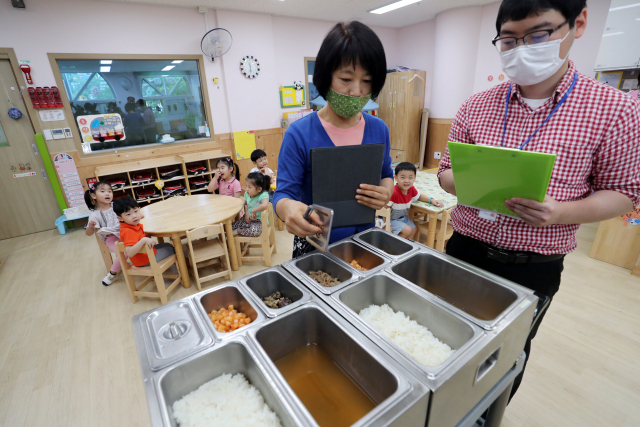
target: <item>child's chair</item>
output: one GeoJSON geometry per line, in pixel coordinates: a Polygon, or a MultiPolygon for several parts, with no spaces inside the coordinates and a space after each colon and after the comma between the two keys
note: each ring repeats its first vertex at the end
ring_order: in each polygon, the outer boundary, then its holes
{"type": "MultiPolygon", "coordinates": [[[[451,209],[447,210],[443,210],[441,214],[441,219],[437,220],[435,244],[435,249],[441,252],[444,252],[445,244],[451,237],[453,234],[453,227],[449,223],[451,209]]],[[[427,235],[428,235],[429,222],[415,222],[416,226],[418,230],[415,239],[419,243],[421,233],[427,235]]]]}
{"type": "Polygon", "coordinates": [[[95,236],[104,261],[107,272],[108,273],[110,272],[113,264],[113,260],[111,254],[111,252],[105,243],[98,237],[97,233],[94,233],[95,236]]]}
{"type": "Polygon", "coordinates": [[[136,303],[139,296],[157,298],[159,298],[162,304],[168,304],[167,295],[181,283],[181,276],[164,272],[174,264],[177,266],[175,253],[159,262],[155,260],[155,255],[152,249],[145,244],[138,253],[144,253],[148,255],[150,261],[150,265],[146,267],[137,267],[130,264],[125,256],[125,245],[121,242],[117,242],[116,246],[117,250],[117,254],[121,262],[123,274],[127,283],[132,303],[136,303]],[[157,292],[142,291],[150,282],[155,280],[157,292]],[[164,278],[175,279],[170,286],[165,288],[164,278]],[[145,276],[147,278],[137,285],[135,280],[135,276],[145,276]]]}
{"type": "Polygon", "coordinates": [[[262,228],[262,232],[260,236],[256,237],[245,237],[239,235],[235,238],[239,261],[239,265],[242,266],[242,261],[264,261],[267,267],[272,267],[271,255],[277,253],[276,241],[275,237],[274,214],[272,204],[269,202],[267,210],[263,211],[261,216],[262,228]],[[252,248],[258,248],[261,247],[263,252],[263,256],[246,256],[247,252],[252,248]],[[242,243],[246,244],[241,247],[242,243]]]}
{"type": "Polygon", "coordinates": [[[210,280],[226,276],[232,279],[232,273],[230,267],[229,256],[223,226],[218,224],[200,227],[187,231],[187,250],[188,258],[193,270],[198,290],[202,290],[201,283],[210,280]],[[208,266],[216,263],[219,262],[224,271],[216,273],[200,278],[198,268],[208,266]]]}
{"type": "Polygon", "coordinates": [[[391,232],[392,230],[390,222],[391,220],[391,210],[387,208],[383,208],[383,209],[376,210],[376,218],[381,217],[383,217],[385,222],[384,229],[387,231],[391,232]]]}

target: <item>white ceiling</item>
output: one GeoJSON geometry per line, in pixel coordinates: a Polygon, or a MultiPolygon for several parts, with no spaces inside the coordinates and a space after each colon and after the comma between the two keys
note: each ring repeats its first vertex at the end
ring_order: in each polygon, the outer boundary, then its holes
{"type": "Polygon", "coordinates": [[[339,21],[358,20],[368,25],[395,28],[399,28],[434,19],[436,15],[446,10],[468,6],[478,6],[496,2],[496,0],[426,0],[380,15],[368,13],[368,11],[396,2],[393,0],[239,0],[100,0],[127,3],[152,4],[194,8],[205,6],[211,8],[270,14],[274,15],[323,20],[335,22],[339,21]]]}

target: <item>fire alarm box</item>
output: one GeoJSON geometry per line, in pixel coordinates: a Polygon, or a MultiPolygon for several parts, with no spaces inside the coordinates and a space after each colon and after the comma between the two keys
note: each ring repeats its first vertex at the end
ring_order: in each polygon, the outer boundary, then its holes
{"type": "Polygon", "coordinates": [[[40,107],[39,101],[37,96],[35,88],[31,87],[29,87],[28,90],[29,95],[34,109],[39,109],[40,107]]]}
{"type": "Polygon", "coordinates": [[[19,66],[21,70],[22,70],[24,74],[28,84],[33,84],[33,83],[30,72],[30,66],[26,64],[20,64],[19,66]]]}

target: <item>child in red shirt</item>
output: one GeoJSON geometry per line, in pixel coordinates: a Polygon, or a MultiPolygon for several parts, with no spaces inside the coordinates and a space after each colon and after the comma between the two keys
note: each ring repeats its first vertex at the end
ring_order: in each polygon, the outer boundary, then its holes
{"type": "Polygon", "coordinates": [[[426,195],[421,195],[414,186],[416,175],[416,169],[413,164],[406,162],[402,162],[396,166],[395,173],[396,186],[387,206],[391,209],[391,226],[393,233],[405,238],[414,239],[417,230],[415,224],[408,218],[407,214],[413,202],[418,201],[424,201],[439,207],[445,207],[442,202],[426,195]]]}
{"type": "Polygon", "coordinates": [[[126,196],[115,200],[113,204],[113,209],[117,216],[120,223],[120,240],[124,243],[126,253],[134,266],[143,267],[149,265],[149,259],[147,254],[143,253],[138,253],[144,245],[152,248],[156,258],[156,261],[160,261],[175,253],[173,246],[169,243],[156,244],[154,240],[147,236],[140,221],[144,218],[137,202],[130,196],[126,196]]]}

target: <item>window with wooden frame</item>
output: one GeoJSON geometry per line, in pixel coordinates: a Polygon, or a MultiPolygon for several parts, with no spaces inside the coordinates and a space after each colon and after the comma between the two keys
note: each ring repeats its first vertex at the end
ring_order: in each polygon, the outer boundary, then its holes
{"type": "Polygon", "coordinates": [[[106,55],[84,54],[49,54],[50,59],[67,114],[73,120],[78,131],[77,143],[84,154],[99,153],[127,148],[145,148],[152,144],[185,143],[211,140],[213,132],[210,128],[211,117],[201,55],[106,55]]]}

